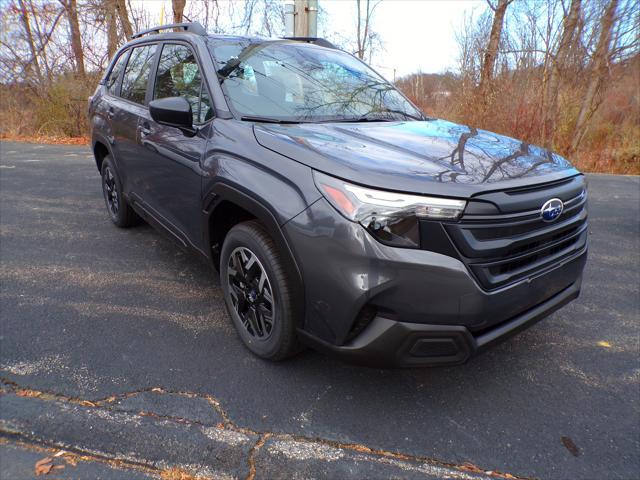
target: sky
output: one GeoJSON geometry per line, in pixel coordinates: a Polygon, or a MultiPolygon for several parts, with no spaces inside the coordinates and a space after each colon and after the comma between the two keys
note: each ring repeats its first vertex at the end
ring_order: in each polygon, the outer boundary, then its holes
{"type": "MultiPolygon", "coordinates": [[[[371,63],[387,77],[392,77],[394,68],[398,77],[418,71],[426,73],[441,73],[449,69],[456,69],[458,50],[455,33],[462,25],[465,13],[477,12],[478,14],[485,9],[487,4],[484,0],[383,0],[375,9],[373,21],[374,30],[381,35],[384,50],[372,58],[371,63]]],[[[328,14],[331,29],[344,32],[355,31],[355,2],[348,0],[320,0],[320,7],[328,14]]]]}

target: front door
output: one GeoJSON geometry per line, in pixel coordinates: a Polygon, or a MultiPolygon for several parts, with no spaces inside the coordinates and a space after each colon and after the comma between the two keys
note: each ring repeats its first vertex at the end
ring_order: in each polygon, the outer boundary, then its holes
{"type": "Polygon", "coordinates": [[[202,209],[201,198],[202,178],[201,159],[205,151],[209,127],[208,123],[213,113],[210,96],[199,65],[191,47],[182,43],[163,43],[156,75],[153,83],[152,100],[168,97],[183,97],[191,104],[193,115],[193,123],[197,128],[197,133],[191,136],[176,128],[158,124],[150,118],[140,118],[139,130],[141,144],[148,152],[144,154],[146,175],[144,197],[154,210],[158,212],[174,231],[177,230],[192,246],[201,247],[202,237],[201,213],[202,209]]]}

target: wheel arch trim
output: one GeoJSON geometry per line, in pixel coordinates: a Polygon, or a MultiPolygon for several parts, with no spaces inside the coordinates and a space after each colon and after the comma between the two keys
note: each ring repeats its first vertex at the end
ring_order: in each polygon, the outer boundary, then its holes
{"type": "MultiPolygon", "coordinates": [[[[210,236],[210,223],[218,206],[225,201],[229,202],[247,211],[262,223],[282,252],[299,288],[295,288],[294,302],[296,309],[300,314],[300,324],[304,318],[304,282],[299,264],[294,252],[275,215],[260,199],[236,186],[223,181],[215,183],[204,199],[203,205],[205,245],[207,246],[214,267],[219,268],[219,253],[214,252],[210,236]]],[[[221,250],[221,245],[217,248],[221,250]]]]}
{"type": "Polygon", "coordinates": [[[96,155],[96,151],[98,144],[102,145],[107,150],[107,154],[105,156],[109,155],[116,164],[117,169],[117,162],[113,153],[113,149],[111,148],[111,144],[105,136],[98,134],[94,134],[91,141],[91,148],[92,152],[95,162],[97,168],[100,172],[100,164],[96,155]]]}

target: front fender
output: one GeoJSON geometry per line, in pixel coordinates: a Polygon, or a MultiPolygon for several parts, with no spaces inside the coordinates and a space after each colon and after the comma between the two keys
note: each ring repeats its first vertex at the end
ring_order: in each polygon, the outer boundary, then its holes
{"type": "Polygon", "coordinates": [[[321,194],[315,186],[311,169],[306,166],[259,146],[255,140],[252,129],[235,121],[214,121],[212,136],[202,160],[203,184],[203,228],[205,245],[214,266],[218,268],[221,243],[218,238],[212,239],[211,225],[217,208],[228,202],[241,208],[260,221],[275,242],[285,261],[285,267],[294,284],[293,289],[294,308],[300,325],[304,324],[304,283],[294,246],[284,232],[282,226],[320,198],[321,194]]]}

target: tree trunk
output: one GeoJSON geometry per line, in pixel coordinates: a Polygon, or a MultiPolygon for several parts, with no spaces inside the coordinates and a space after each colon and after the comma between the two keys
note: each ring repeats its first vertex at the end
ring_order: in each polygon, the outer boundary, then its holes
{"type": "MultiPolygon", "coordinates": [[[[53,25],[51,30],[47,32],[41,29],[38,12],[33,0],[29,0],[24,6],[28,5],[30,11],[32,16],[34,29],[32,29],[34,44],[35,45],[36,40],[38,45],[36,51],[36,55],[41,59],[40,66],[44,66],[46,77],[49,83],[52,81],[52,72],[47,57],[46,49],[55,28],[55,24],[53,25]]],[[[64,13],[62,10],[57,16],[58,20],[64,13]]]]}
{"type": "Polygon", "coordinates": [[[364,50],[362,41],[361,22],[361,0],[357,0],[357,54],[358,58],[363,59],[364,55],[364,50]]]}
{"type": "MultiPolygon", "coordinates": [[[[364,59],[365,57],[367,43],[369,43],[369,37],[370,33],[369,32],[371,16],[371,9],[370,0],[366,0],[366,4],[365,19],[364,28],[362,36],[362,56],[359,58],[364,59]]],[[[370,57],[371,59],[371,54],[370,57]]]]}
{"type": "Polygon", "coordinates": [[[183,14],[186,2],[186,0],[172,0],[173,16],[174,23],[183,23],[183,14]]]}
{"type": "Polygon", "coordinates": [[[126,0],[116,0],[116,6],[117,14],[123,29],[124,34],[127,40],[129,40],[133,34],[133,30],[129,18],[126,4],[126,0]]]}
{"type": "Polygon", "coordinates": [[[36,51],[36,47],[34,41],[27,10],[24,0],[18,0],[20,11],[20,18],[24,28],[27,41],[28,42],[34,68],[38,81],[39,85],[42,85],[43,80],[42,73],[39,63],[36,51]]]}
{"type": "Polygon", "coordinates": [[[550,73],[544,93],[543,108],[543,137],[546,148],[552,148],[554,141],[554,133],[556,128],[558,115],[558,96],[560,83],[563,71],[566,67],[568,58],[572,47],[575,43],[578,23],[580,19],[582,5],[581,0],[572,0],[569,13],[564,19],[563,24],[563,29],[559,45],[554,58],[550,61],[550,73]]]}
{"type": "Polygon", "coordinates": [[[492,81],[495,64],[500,44],[505,15],[508,6],[512,0],[499,0],[497,6],[494,11],[494,16],[488,44],[485,53],[481,69],[480,91],[484,93],[492,81]]]}
{"type": "Polygon", "coordinates": [[[104,0],[104,5],[107,30],[107,49],[109,58],[111,59],[117,51],[118,45],[118,36],[115,0],[104,0]]]}
{"type": "Polygon", "coordinates": [[[571,147],[571,153],[576,151],[586,132],[590,120],[597,109],[600,103],[597,99],[602,87],[603,83],[609,74],[609,64],[611,49],[612,30],[616,19],[616,11],[618,6],[619,0],[610,0],[610,1],[601,20],[601,27],[598,41],[591,65],[589,83],[578,117],[575,127],[571,147]]]}
{"type": "Polygon", "coordinates": [[[76,73],[83,79],[85,76],[84,56],[77,12],[77,0],[68,0],[66,1],[61,1],[65,9],[69,24],[71,40],[71,45],[75,60],[76,73]]]}
{"type": "Polygon", "coordinates": [[[371,0],[365,0],[364,13],[364,17],[363,15],[362,0],[356,0],[357,12],[357,26],[356,24],[357,32],[357,47],[356,56],[359,58],[364,60],[367,52],[367,48],[370,43],[371,32],[370,31],[372,15],[373,11],[378,4],[371,5],[371,0]]]}

